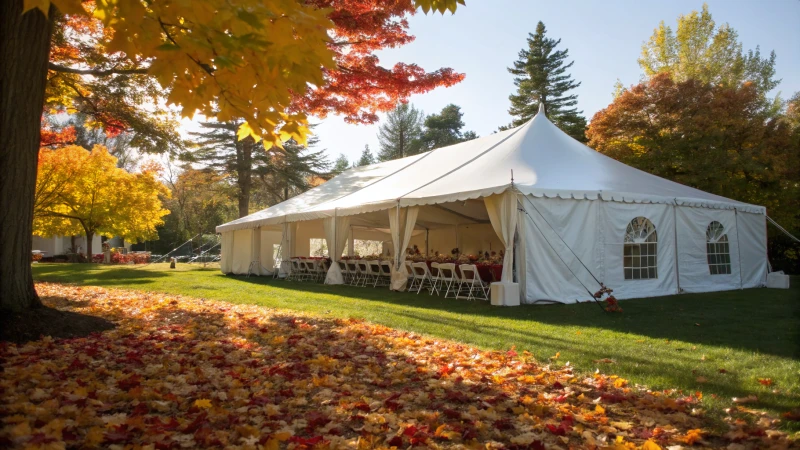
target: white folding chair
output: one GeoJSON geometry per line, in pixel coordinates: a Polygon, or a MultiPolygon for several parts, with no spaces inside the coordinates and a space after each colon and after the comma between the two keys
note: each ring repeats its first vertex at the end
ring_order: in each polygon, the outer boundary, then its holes
{"type": "Polygon", "coordinates": [[[288,275],[285,279],[288,281],[298,281],[301,277],[302,270],[299,258],[290,258],[290,271],[288,275]]]}
{"type": "Polygon", "coordinates": [[[406,268],[408,280],[408,284],[407,289],[410,293],[415,287],[416,278],[414,276],[412,265],[412,261],[408,260],[404,260],[404,264],[406,268]]]}
{"type": "Polygon", "coordinates": [[[453,298],[457,297],[460,283],[456,272],[455,263],[443,263],[438,266],[439,271],[440,289],[444,291],[444,298],[448,298],[451,293],[453,298]]]}
{"type": "Polygon", "coordinates": [[[439,271],[440,263],[436,262],[432,262],[430,266],[431,282],[431,286],[430,295],[433,295],[434,293],[439,294],[439,286],[440,282],[439,275],[439,271]]]}
{"type": "Polygon", "coordinates": [[[392,268],[393,264],[389,261],[381,261],[379,266],[381,285],[387,286],[391,286],[392,268]]]}
{"type": "Polygon", "coordinates": [[[370,277],[370,282],[373,287],[377,287],[381,281],[380,270],[380,261],[376,260],[369,260],[368,263],[368,273],[370,277]]]}
{"type": "Polygon", "coordinates": [[[328,272],[330,268],[330,264],[327,259],[322,259],[317,262],[316,267],[318,282],[324,283],[328,272]]]}
{"type": "Polygon", "coordinates": [[[347,265],[345,261],[338,261],[337,263],[342,274],[344,284],[348,284],[350,275],[349,272],[347,265]]]}
{"type": "Polygon", "coordinates": [[[351,260],[347,260],[346,264],[350,278],[349,283],[351,285],[355,285],[358,283],[360,275],[356,262],[357,261],[351,260]]]}
{"type": "Polygon", "coordinates": [[[473,300],[477,299],[488,300],[488,296],[487,287],[480,277],[477,267],[473,264],[461,264],[459,268],[461,272],[461,280],[459,286],[459,297],[461,297],[463,290],[468,289],[467,300],[473,300]]]}
{"type": "Polygon", "coordinates": [[[417,281],[417,295],[424,288],[428,289],[432,289],[432,280],[430,271],[427,264],[424,262],[412,263],[412,268],[414,276],[417,281]]]}
{"type": "Polygon", "coordinates": [[[355,284],[355,286],[360,286],[365,287],[368,281],[369,277],[369,266],[365,260],[359,260],[356,264],[357,267],[358,279],[355,284]]]}
{"type": "Polygon", "coordinates": [[[316,277],[317,267],[316,269],[317,264],[316,260],[307,259],[302,261],[304,268],[305,279],[306,281],[310,280],[314,280],[316,277]]]}

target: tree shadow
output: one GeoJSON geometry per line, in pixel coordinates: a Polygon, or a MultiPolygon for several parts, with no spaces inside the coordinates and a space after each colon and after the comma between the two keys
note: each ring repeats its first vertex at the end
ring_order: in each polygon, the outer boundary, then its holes
{"type": "Polygon", "coordinates": [[[34,274],[36,281],[67,283],[74,283],[84,285],[90,285],[100,283],[107,286],[140,285],[152,284],[171,275],[170,273],[147,270],[145,265],[122,266],[114,266],[112,271],[109,267],[97,264],[78,264],[56,263],[53,264],[38,264],[34,269],[34,274]]]}
{"type": "MultiPolygon", "coordinates": [[[[82,402],[86,418],[79,426],[90,428],[104,413],[92,410],[97,407],[126,418],[125,426],[108,426],[102,444],[147,444],[150,437],[169,447],[173,438],[164,429],[176,430],[179,418],[182,437],[192,436],[196,446],[215,446],[214,437],[218,431],[236,439],[254,432],[246,425],[258,415],[258,436],[270,436],[290,424],[298,424],[289,443],[310,447],[324,439],[359,439],[370,446],[391,445],[399,447],[443,445],[449,441],[499,441],[505,444],[537,423],[542,431],[536,438],[557,441],[559,435],[567,435],[561,443],[579,446],[582,439],[565,431],[572,427],[575,410],[594,415],[596,407],[589,399],[602,398],[608,420],[630,420],[632,428],[645,429],[648,416],[628,413],[632,408],[662,408],[655,426],[674,425],[681,434],[704,425],[702,420],[688,417],[687,405],[670,406],[668,411],[653,398],[641,403],[640,394],[615,388],[609,380],[599,383],[597,378],[578,379],[569,369],[546,369],[513,352],[483,352],[451,342],[439,342],[410,333],[350,320],[311,317],[261,308],[158,295],[146,299],[116,298],[112,292],[88,302],[76,298],[87,293],[77,289],[45,297],[49,304],[79,310],[92,307],[120,323],[118,333],[59,341],[57,345],[41,345],[21,359],[9,357],[6,366],[24,365],[29,360],[48,362],[67,354],[72,358],[47,387],[48,392],[69,392],[70,380],[81,379],[81,386],[106,385],[110,369],[120,376],[112,380],[120,395],[104,397],[104,402],[82,402]],[[213,415],[197,405],[200,398],[215,410],[213,415]],[[162,387],[174,387],[176,394],[162,387]],[[550,432],[540,422],[549,423],[550,432]]],[[[408,311],[409,317],[451,326],[459,321],[408,311]]],[[[12,388],[24,392],[36,381],[21,380],[12,388]]],[[[69,429],[69,435],[82,440],[86,430],[69,429]]],[[[640,445],[647,437],[626,435],[640,445]]],[[[18,396],[9,388],[8,395],[18,396]]]]}
{"type": "MultiPolygon", "coordinates": [[[[795,325],[800,318],[800,288],[794,287],[790,290],[753,289],[625,300],[620,303],[624,310],[623,314],[605,313],[594,302],[565,305],[523,305],[511,308],[494,307],[484,301],[471,301],[404,292],[392,292],[385,288],[362,288],[303,282],[288,282],[265,277],[253,277],[227,276],[244,282],[312,293],[345,296],[371,302],[411,307],[432,313],[444,312],[463,316],[465,320],[458,322],[458,326],[476,329],[490,327],[480,318],[512,320],[531,330],[539,323],[550,325],[601,328],[660,339],[677,340],[702,345],[719,346],[752,351],[788,358],[800,359],[800,329],[795,325]]],[[[793,277],[795,287],[800,282],[800,277],[793,277]]],[[[424,315],[425,320],[432,320],[430,315],[424,315]]],[[[396,315],[395,310],[386,310],[396,315]]]]}

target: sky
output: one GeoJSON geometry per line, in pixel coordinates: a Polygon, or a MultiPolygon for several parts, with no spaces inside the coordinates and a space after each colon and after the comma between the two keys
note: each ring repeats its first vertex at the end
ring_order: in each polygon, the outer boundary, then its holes
{"type": "MultiPolygon", "coordinates": [[[[418,14],[410,18],[410,32],[417,37],[415,41],[401,48],[384,50],[378,53],[382,65],[389,68],[397,62],[416,63],[428,71],[447,66],[466,75],[466,79],[454,87],[442,88],[410,98],[411,103],[428,114],[437,113],[450,102],[461,106],[465,130],[472,130],[483,136],[510,122],[508,97],[513,91],[513,78],[506,69],[513,62],[540,20],[544,22],[549,37],[562,40],[559,49],[567,48],[574,64],[570,70],[572,77],[582,85],[573,91],[578,95],[578,107],[588,119],[611,102],[614,85],[618,79],[626,86],[637,84],[642,74],[637,62],[643,44],[662,20],[676,30],[677,16],[701,9],[703,1],[673,0],[668,1],[620,0],[597,1],[587,0],[466,0],[466,6],[460,6],[454,15],[418,14]]],[[[777,53],[776,77],[783,80],[772,94],[787,98],[800,88],[800,0],[706,0],[716,24],[728,23],[736,30],[745,50],[760,46],[763,56],[773,50],[777,53]]],[[[379,147],[377,136],[379,125],[354,125],[345,123],[341,117],[330,116],[324,119],[311,119],[320,124],[313,129],[320,140],[317,148],[326,149],[331,160],[344,153],[351,161],[358,158],[367,143],[375,154],[379,147]]]]}

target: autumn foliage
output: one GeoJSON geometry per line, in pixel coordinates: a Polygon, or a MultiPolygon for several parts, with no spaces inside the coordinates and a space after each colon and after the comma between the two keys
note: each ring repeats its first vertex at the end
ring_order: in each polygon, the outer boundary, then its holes
{"type": "Polygon", "coordinates": [[[55,150],[41,149],[39,159],[34,210],[34,233],[43,236],[61,235],[66,236],[85,234],[87,238],[87,253],[92,254],[90,243],[93,235],[99,233],[109,236],[119,236],[127,240],[147,239],[156,237],[156,226],[163,223],[161,218],[169,212],[162,207],[160,196],[169,196],[169,191],[156,179],[156,167],[146,165],[140,173],[129,173],[117,167],[115,158],[102,146],[95,146],[91,152],[79,146],[69,146],[55,150]]]}
{"type": "Polygon", "coordinates": [[[399,101],[404,101],[413,94],[425,93],[439,86],[451,86],[463,80],[464,76],[447,67],[429,73],[415,64],[397,63],[391,68],[385,68],[379,65],[379,59],[374,53],[379,50],[398,47],[412,42],[415,37],[409,34],[407,17],[415,13],[416,8],[413,0],[313,0],[309,2],[320,8],[333,9],[328,18],[334,23],[332,40],[328,45],[334,55],[336,67],[324,69],[324,84],[298,97],[293,105],[296,110],[318,115],[322,117],[331,112],[344,115],[346,121],[354,123],[374,123],[379,119],[375,112],[385,112],[394,108],[399,101]]]}
{"type": "MultiPolygon", "coordinates": [[[[244,118],[241,136],[265,137],[269,145],[292,139],[304,144],[307,133],[306,115],[342,114],[348,122],[371,123],[377,121],[377,112],[389,110],[413,94],[428,92],[438,86],[451,86],[465,77],[449,68],[428,72],[415,64],[399,63],[390,68],[381,67],[375,51],[405,45],[415,38],[408,33],[407,16],[414,14],[417,8],[454,11],[459,1],[379,0],[313,0],[306,2],[264,2],[241,0],[236,2],[206,1],[201,4],[144,7],[139,1],[104,3],[57,0],[53,2],[67,14],[54,34],[48,90],[48,104],[67,106],[90,115],[110,133],[119,132],[144,121],[131,106],[146,101],[155,106],[162,87],[168,102],[182,107],[182,115],[191,117],[196,110],[222,121],[244,118]],[[108,78],[135,95],[124,98],[112,83],[110,92],[106,86],[83,76],[89,74],[108,78]],[[88,63],[92,70],[69,70],[88,63]],[[277,15],[283,20],[270,20],[277,15]]],[[[45,12],[47,1],[40,8],[45,12]]]]}
{"type": "Polygon", "coordinates": [[[788,446],[785,433],[769,428],[770,422],[731,419],[728,434],[716,436],[702,417],[702,393],[654,392],[631,386],[628,381],[612,375],[578,376],[569,364],[541,365],[528,351],[488,351],[355,320],[323,319],[256,307],[152,293],[38,283],[37,288],[45,304],[68,311],[99,316],[114,321],[118,328],[86,337],[54,341],[49,338],[23,345],[1,344],[0,353],[4,369],[0,374],[0,445],[8,447],[135,448],[402,448],[406,447],[520,449],[568,448],[659,449],[674,445],[721,446],[736,443],[755,448],[788,446]]]}
{"type": "Polygon", "coordinates": [[[751,83],[730,87],[715,86],[691,79],[683,82],[674,82],[668,74],[659,74],[622,92],[608,107],[595,114],[588,129],[589,146],[617,160],[650,173],[709,192],[744,202],[766,206],[769,215],[793,230],[800,224],[800,217],[795,213],[800,207],[800,152],[792,137],[792,127],[781,117],[770,114],[757,87],[751,83]]]}

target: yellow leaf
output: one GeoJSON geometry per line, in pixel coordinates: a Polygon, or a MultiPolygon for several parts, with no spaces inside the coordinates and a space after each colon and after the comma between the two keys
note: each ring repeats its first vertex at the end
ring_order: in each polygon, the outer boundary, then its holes
{"type": "Polygon", "coordinates": [[[289,432],[287,431],[280,431],[276,433],[275,432],[274,437],[279,441],[285,441],[289,439],[293,435],[289,432]]]}
{"type": "Polygon", "coordinates": [[[21,422],[13,427],[11,429],[11,437],[23,437],[30,436],[32,432],[31,428],[27,421],[25,422],[21,422]]]}
{"type": "Polygon", "coordinates": [[[194,401],[194,406],[200,408],[207,409],[212,407],[211,401],[208,399],[198,399],[194,401]]]}
{"type": "Polygon", "coordinates": [[[596,404],[595,412],[599,414],[605,414],[605,408],[604,408],[598,404],[597,406],[596,404]]]}
{"type": "Polygon", "coordinates": [[[662,450],[661,446],[660,446],[652,440],[648,440],[642,445],[641,450],[662,450]]]}

